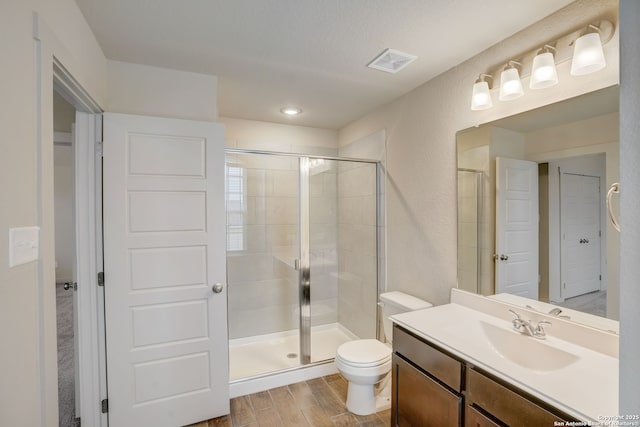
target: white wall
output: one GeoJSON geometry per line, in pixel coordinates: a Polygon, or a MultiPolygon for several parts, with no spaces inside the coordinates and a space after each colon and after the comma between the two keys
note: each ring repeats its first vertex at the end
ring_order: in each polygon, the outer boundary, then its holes
{"type": "Polygon", "coordinates": [[[620,124],[621,162],[620,166],[621,186],[621,200],[620,279],[620,401],[619,414],[640,415],[640,372],[638,368],[640,357],[640,334],[637,329],[640,324],[640,287],[637,282],[640,275],[640,224],[637,220],[640,216],[640,170],[637,163],[640,158],[640,106],[637,101],[640,97],[640,80],[637,75],[640,64],[640,25],[640,3],[635,0],[620,0],[621,32],[621,52],[623,60],[621,64],[620,124]]]}
{"type": "Polygon", "coordinates": [[[53,101],[54,117],[54,132],[61,132],[70,133],[72,130],[72,126],[75,121],[75,108],[68,103],[64,98],[57,93],[54,93],[53,101]]]}
{"type": "Polygon", "coordinates": [[[558,66],[560,84],[549,90],[529,91],[525,80],[525,97],[509,102],[497,102],[497,92],[493,91],[495,102],[494,108],[480,112],[473,112],[469,110],[471,89],[479,73],[548,41],[549,34],[563,34],[608,11],[612,21],[616,20],[615,1],[586,0],[577,2],[450,70],[391,103],[378,109],[340,130],[339,135],[340,144],[346,144],[381,128],[387,130],[387,222],[388,230],[387,275],[389,288],[404,291],[438,304],[448,302],[450,289],[456,286],[456,132],[479,123],[484,123],[618,83],[618,34],[604,47],[608,67],[597,73],[577,78],[569,75],[569,62],[558,66]]]}
{"type": "Polygon", "coordinates": [[[9,227],[41,225],[41,261],[8,269],[7,244],[0,244],[0,340],[3,349],[0,353],[0,425],[57,425],[57,388],[55,320],[54,274],[53,215],[41,216],[47,206],[53,207],[53,121],[52,54],[56,56],[90,94],[100,103],[104,101],[106,89],[106,59],[77,6],[73,0],[0,1],[0,55],[3,59],[0,83],[0,135],[3,151],[0,161],[0,242],[7,242],[9,227]],[[48,141],[38,162],[39,139],[48,141]],[[40,96],[44,107],[40,122],[38,102],[40,96]],[[39,43],[34,42],[34,21],[37,25],[39,43]],[[42,60],[42,74],[38,73],[37,60],[42,60]],[[38,174],[48,178],[39,184],[38,174]],[[41,81],[44,87],[38,92],[37,85],[41,81]]]}
{"type": "Polygon", "coordinates": [[[55,255],[56,265],[55,279],[56,283],[65,282],[69,282],[73,280],[73,259],[75,242],[74,203],[73,170],[73,149],[71,145],[56,145],[54,148],[54,176],[55,230],[55,255]]]}
{"type": "Polygon", "coordinates": [[[227,148],[248,149],[267,151],[335,156],[338,148],[338,140],[337,131],[333,130],[301,126],[296,126],[293,119],[291,125],[249,120],[220,117],[219,121],[225,125],[225,135],[227,148]]]}
{"type": "Polygon", "coordinates": [[[107,94],[106,110],[112,112],[204,121],[217,121],[217,76],[208,75],[108,60],[108,84],[109,90],[107,94]]]}

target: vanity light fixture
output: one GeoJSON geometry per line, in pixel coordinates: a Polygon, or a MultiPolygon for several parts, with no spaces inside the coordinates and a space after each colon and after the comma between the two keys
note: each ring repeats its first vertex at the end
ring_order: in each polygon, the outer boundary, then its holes
{"type": "Polygon", "coordinates": [[[612,39],[615,33],[615,25],[607,19],[603,19],[594,23],[587,23],[553,41],[540,45],[534,49],[512,58],[519,58],[516,60],[511,60],[489,69],[478,78],[473,85],[471,105],[471,110],[475,111],[484,110],[492,107],[491,93],[493,80],[486,80],[493,76],[500,75],[499,94],[499,101],[509,101],[524,96],[522,80],[529,79],[528,88],[534,90],[547,88],[558,84],[558,71],[557,66],[571,60],[570,69],[570,75],[577,76],[592,73],[603,69],[606,65],[603,49],[604,45],[612,39]]]}
{"type": "Polygon", "coordinates": [[[501,74],[500,81],[500,90],[499,101],[507,101],[516,99],[524,95],[521,79],[520,78],[519,71],[520,63],[516,61],[510,61],[505,67],[501,74]]]}
{"type": "Polygon", "coordinates": [[[556,85],[558,83],[558,79],[554,55],[555,48],[550,45],[545,45],[534,58],[532,68],[529,87],[534,90],[541,89],[556,85]]]}
{"type": "Polygon", "coordinates": [[[599,27],[590,24],[587,28],[586,33],[577,39],[575,43],[573,58],[571,69],[571,75],[576,76],[589,74],[597,71],[603,69],[606,65],[602,44],[599,32],[599,27]]]}
{"type": "Polygon", "coordinates": [[[487,74],[480,74],[473,87],[472,96],[471,106],[471,110],[475,111],[484,110],[492,107],[493,106],[490,90],[493,83],[493,77],[487,74]]]}
{"type": "Polygon", "coordinates": [[[302,113],[302,109],[298,107],[292,106],[288,106],[280,109],[280,112],[288,116],[296,116],[302,113]]]}

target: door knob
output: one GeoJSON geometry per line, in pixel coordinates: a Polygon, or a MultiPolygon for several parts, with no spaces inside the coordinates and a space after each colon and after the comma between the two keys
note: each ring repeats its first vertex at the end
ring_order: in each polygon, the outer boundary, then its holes
{"type": "Polygon", "coordinates": [[[223,285],[221,283],[217,283],[212,286],[212,291],[215,293],[221,293],[223,289],[223,285]]]}
{"type": "Polygon", "coordinates": [[[508,256],[508,255],[501,254],[500,256],[500,260],[505,261],[507,261],[509,257],[508,256]]]}
{"type": "Polygon", "coordinates": [[[71,283],[69,282],[65,282],[63,286],[64,290],[68,290],[71,289],[76,290],[77,288],[77,283],[75,282],[71,283]]]}

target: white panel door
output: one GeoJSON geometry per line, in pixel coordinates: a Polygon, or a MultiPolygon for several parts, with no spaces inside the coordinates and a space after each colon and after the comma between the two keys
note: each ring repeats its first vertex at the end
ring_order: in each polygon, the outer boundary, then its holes
{"type": "Polygon", "coordinates": [[[600,208],[601,204],[600,193],[600,178],[596,176],[588,176],[565,173],[561,173],[561,274],[562,278],[561,297],[568,298],[599,290],[601,286],[601,265],[600,208]]]}
{"type": "Polygon", "coordinates": [[[538,270],[538,227],[539,223],[538,202],[538,163],[518,159],[496,158],[496,293],[508,293],[538,300],[539,275],[538,270]]]}
{"type": "Polygon", "coordinates": [[[224,138],[222,126],[218,124],[106,113],[104,118],[103,170],[104,182],[104,244],[105,300],[109,407],[109,422],[112,427],[131,426],[181,426],[229,413],[226,289],[219,293],[213,292],[213,285],[225,283],[224,138]]]}

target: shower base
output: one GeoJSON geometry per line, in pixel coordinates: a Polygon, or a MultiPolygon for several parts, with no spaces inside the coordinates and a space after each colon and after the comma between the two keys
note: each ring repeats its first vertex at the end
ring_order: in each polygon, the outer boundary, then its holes
{"type": "MultiPolygon", "coordinates": [[[[299,359],[299,330],[292,330],[283,332],[230,340],[229,345],[229,365],[231,381],[268,374],[301,366],[299,359]]],[[[334,359],[337,346],[345,342],[359,338],[338,323],[311,327],[311,363],[334,359]]]]}

